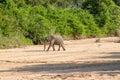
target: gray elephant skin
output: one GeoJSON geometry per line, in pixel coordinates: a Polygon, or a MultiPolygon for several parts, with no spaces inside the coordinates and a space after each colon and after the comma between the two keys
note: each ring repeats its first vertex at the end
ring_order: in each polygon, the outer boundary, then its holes
{"type": "Polygon", "coordinates": [[[50,51],[49,50],[52,46],[53,50],[54,52],[55,50],[55,45],[56,45],[60,46],[58,47],[58,51],[60,51],[60,47],[62,47],[62,48],[65,52],[66,48],[65,50],[63,40],[62,36],[58,35],[50,35],[46,37],[45,36],[44,45],[44,52],[46,48],[46,42],[49,42],[49,45],[46,51],[50,51]]]}

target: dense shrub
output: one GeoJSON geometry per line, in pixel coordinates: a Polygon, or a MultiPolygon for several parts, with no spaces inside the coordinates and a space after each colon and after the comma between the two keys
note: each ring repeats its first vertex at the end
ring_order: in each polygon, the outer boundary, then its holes
{"type": "Polygon", "coordinates": [[[97,25],[98,23],[98,28],[99,26],[102,30],[102,33],[106,35],[110,35],[109,36],[114,34],[117,27],[118,29],[120,26],[120,13],[119,15],[120,11],[120,7],[116,6],[112,0],[86,0],[83,4],[83,9],[87,10],[93,15],[96,22],[97,25]]]}

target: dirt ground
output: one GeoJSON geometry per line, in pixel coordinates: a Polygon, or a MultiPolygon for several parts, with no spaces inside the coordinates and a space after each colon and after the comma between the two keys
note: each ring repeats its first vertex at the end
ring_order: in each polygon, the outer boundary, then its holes
{"type": "MultiPolygon", "coordinates": [[[[52,51],[52,47],[47,53],[47,51],[43,51],[43,45],[35,45],[27,46],[23,48],[7,49],[0,49],[0,80],[120,80],[120,43],[118,43],[116,42],[120,39],[116,37],[108,37],[106,38],[101,38],[101,42],[97,43],[95,43],[96,38],[89,39],[75,40],[64,41],[65,45],[66,51],[52,51]]],[[[58,46],[55,47],[58,48],[58,46]]]]}

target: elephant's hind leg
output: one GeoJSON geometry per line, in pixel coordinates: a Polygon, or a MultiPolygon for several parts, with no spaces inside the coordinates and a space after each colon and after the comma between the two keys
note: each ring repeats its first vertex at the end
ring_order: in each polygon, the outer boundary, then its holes
{"type": "Polygon", "coordinates": [[[65,50],[66,50],[62,44],[61,46],[65,52],[65,50]]]}
{"type": "Polygon", "coordinates": [[[59,52],[60,50],[61,45],[59,43],[58,47],[59,45],[58,50],[59,52]]]}

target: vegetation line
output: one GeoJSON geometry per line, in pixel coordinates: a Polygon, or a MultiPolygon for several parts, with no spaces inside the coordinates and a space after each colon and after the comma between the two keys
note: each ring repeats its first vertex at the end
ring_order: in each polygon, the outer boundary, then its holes
{"type": "Polygon", "coordinates": [[[0,0],[0,48],[12,48],[30,44],[42,44],[44,40],[45,37],[50,34],[60,34],[66,39],[78,39],[92,37],[111,36],[115,36],[116,28],[120,28],[120,1],[118,0],[0,0]]]}

